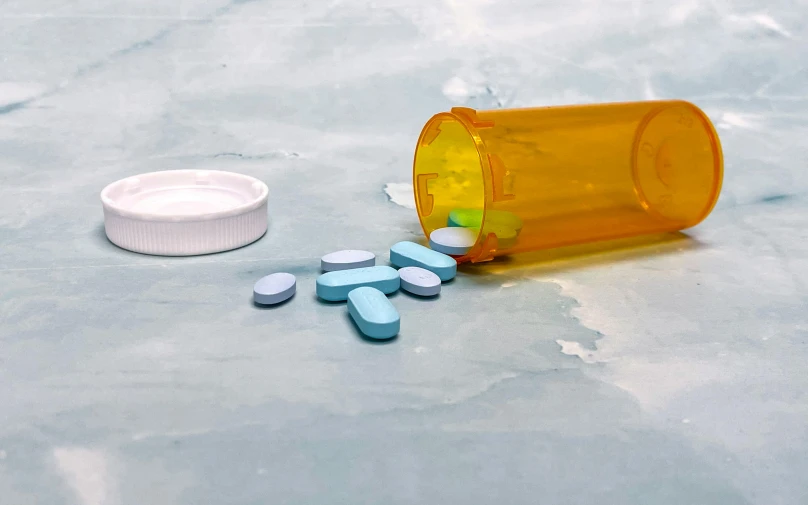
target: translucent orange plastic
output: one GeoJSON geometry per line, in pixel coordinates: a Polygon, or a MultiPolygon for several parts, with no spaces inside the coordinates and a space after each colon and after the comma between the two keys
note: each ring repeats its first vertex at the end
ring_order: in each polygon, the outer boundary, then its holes
{"type": "Polygon", "coordinates": [[[645,102],[485,111],[459,108],[432,116],[422,131],[415,152],[413,182],[418,215],[427,238],[436,229],[451,225],[480,229],[475,247],[458,261],[482,262],[501,255],[588,242],[683,229],[696,225],[710,213],[719,196],[723,175],[723,159],[719,138],[709,119],[699,108],[685,101],[645,102]]]}

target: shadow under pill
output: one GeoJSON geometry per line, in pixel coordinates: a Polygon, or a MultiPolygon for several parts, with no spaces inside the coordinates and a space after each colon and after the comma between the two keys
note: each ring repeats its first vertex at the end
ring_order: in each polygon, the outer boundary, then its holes
{"type": "Polygon", "coordinates": [[[407,297],[413,299],[423,302],[430,302],[434,301],[439,300],[441,295],[440,293],[430,296],[424,296],[418,295],[408,292],[404,290],[401,290],[402,295],[407,297]]]}
{"type": "Polygon", "coordinates": [[[347,301],[346,300],[340,301],[331,301],[325,300],[319,297],[315,294],[314,293],[313,297],[315,301],[322,305],[327,306],[335,306],[346,305],[347,301]]]}
{"type": "Polygon", "coordinates": [[[291,297],[277,304],[269,305],[261,304],[256,302],[253,297],[250,297],[251,303],[252,301],[253,308],[260,310],[273,310],[278,309],[286,305],[292,301],[297,296],[294,293],[291,297]]]}

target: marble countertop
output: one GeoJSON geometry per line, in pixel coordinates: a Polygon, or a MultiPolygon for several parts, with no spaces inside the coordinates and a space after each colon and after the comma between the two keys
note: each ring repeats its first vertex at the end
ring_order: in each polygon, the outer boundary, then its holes
{"type": "Polygon", "coordinates": [[[10,505],[314,504],[737,504],[792,505],[808,502],[808,198],[808,5],[788,0],[634,1],[602,0],[291,1],[231,0],[4,0],[0,6],[0,501],[10,505]],[[391,243],[421,236],[409,187],[413,144],[427,118],[454,105],[488,108],[656,99],[685,98],[703,107],[719,129],[726,159],[724,188],[718,206],[704,224],[664,242],[538,262],[522,261],[465,272],[434,302],[399,294],[392,299],[402,315],[402,334],[388,346],[360,340],[342,306],[318,304],[313,293],[320,255],[340,248],[365,248],[385,259],[391,243]],[[260,178],[270,186],[270,231],[259,243],[233,252],[196,258],[154,258],[119,250],[104,238],[99,191],[112,180],[147,171],[179,168],[227,169],[260,178]],[[253,282],[273,270],[298,275],[297,298],[278,309],[260,310],[250,302],[253,282]]]}

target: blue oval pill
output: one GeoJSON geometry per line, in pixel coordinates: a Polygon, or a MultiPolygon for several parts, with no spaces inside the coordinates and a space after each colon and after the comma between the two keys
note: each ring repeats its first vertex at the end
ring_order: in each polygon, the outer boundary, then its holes
{"type": "Polygon", "coordinates": [[[362,333],[367,337],[380,340],[393,338],[400,331],[400,317],[394,306],[380,290],[370,287],[360,287],[348,293],[348,309],[352,318],[362,333]]]}
{"type": "Polygon", "coordinates": [[[329,301],[343,301],[347,299],[350,292],[355,289],[364,286],[374,287],[387,295],[398,290],[400,286],[400,280],[398,272],[393,268],[386,266],[369,267],[329,272],[319,276],[316,282],[316,295],[322,299],[329,301]]]}
{"type": "Polygon", "coordinates": [[[275,273],[259,279],[254,286],[254,301],[259,304],[264,305],[272,305],[280,303],[290,298],[295,294],[296,288],[296,279],[294,275],[287,273],[275,273]]]}
{"type": "Polygon", "coordinates": [[[397,267],[401,268],[405,267],[414,266],[421,267],[434,273],[439,277],[441,281],[448,281],[455,277],[457,268],[457,261],[451,257],[441,253],[412,242],[404,241],[393,245],[390,250],[390,262],[397,267]]]}

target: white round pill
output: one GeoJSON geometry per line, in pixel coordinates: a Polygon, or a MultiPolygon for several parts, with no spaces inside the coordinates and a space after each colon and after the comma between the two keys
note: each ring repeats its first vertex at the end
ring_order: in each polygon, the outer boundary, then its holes
{"type": "Polygon", "coordinates": [[[441,280],[436,274],[428,270],[418,267],[404,267],[398,271],[400,278],[400,288],[406,291],[419,296],[434,296],[440,293],[441,287],[441,280]]]}
{"type": "Polygon", "coordinates": [[[360,250],[343,250],[327,254],[321,258],[321,269],[326,272],[360,268],[375,266],[375,255],[371,252],[360,250]]]}
{"type": "Polygon", "coordinates": [[[254,299],[255,303],[263,305],[271,305],[278,304],[291,298],[296,293],[296,279],[294,275],[287,273],[275,273],[259,279],[254,286],[254,299]]]}
{"type": "Polygon", "coordinates": [[[448,255],[461,256],[467,253],[474,245],[478,237],[479,230],[474,228],[449,227],[434,230],[429,237],[429,241],[430,247],[434,250],[448,255]]]}

